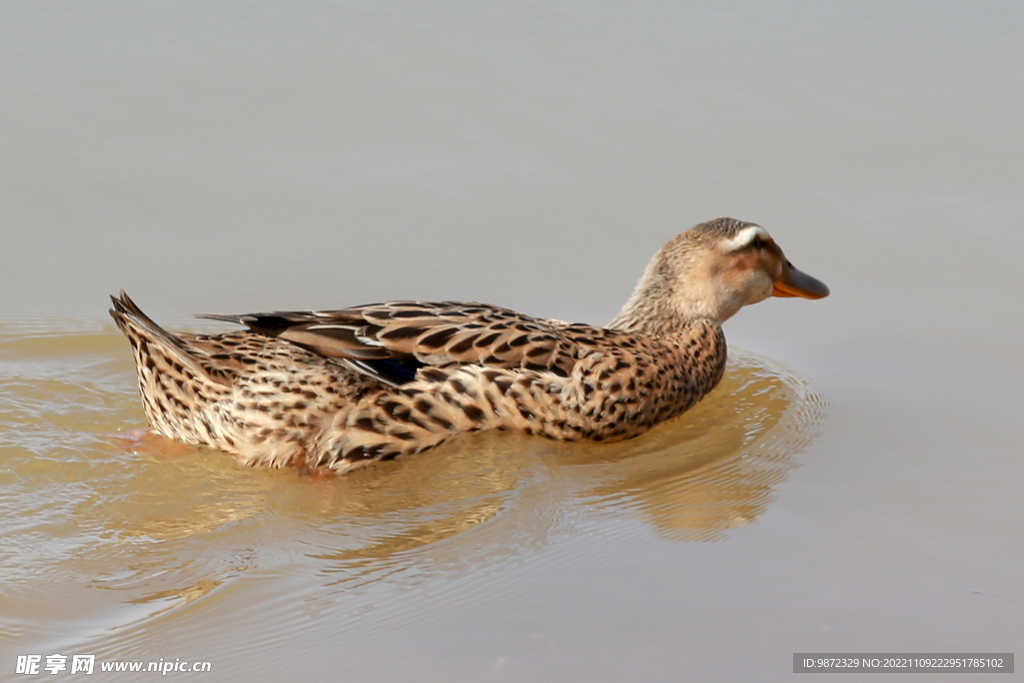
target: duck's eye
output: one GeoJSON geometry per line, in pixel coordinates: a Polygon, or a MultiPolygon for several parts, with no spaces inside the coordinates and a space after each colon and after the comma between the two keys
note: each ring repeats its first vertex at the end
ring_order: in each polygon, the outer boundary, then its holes
{"type": "Polygon", "coordinates": [[[753,238],[748,244],[748,248],[757,249],[763,249],[767,247],[767,243],[762,237],[758,235],[753,238]]]}

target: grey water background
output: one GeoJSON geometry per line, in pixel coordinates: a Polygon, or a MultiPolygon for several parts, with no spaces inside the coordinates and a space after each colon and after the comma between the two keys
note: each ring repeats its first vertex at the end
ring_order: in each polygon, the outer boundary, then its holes
{"type": "MultiPolygon", "coordinates": [[[[211,659],[219,679],[284,678],[299,665],[315,673],[383,680],[788,680],[793,651],[1019,652],[1024,616],[1020,577],[1022,332],[1024,176],[1024,6],[1011,2],[786,2],[772,3],[267,3],[4,2],[0,12],[0,318],[13,329],[98,329],[105,321],[106,295],[124,288],[161,323],[189,327],[191,313],[334,307],[395,298],[482,300],[545,316],[601,323],[613,317],[656,248],[681,229],[720,214],[766,226],[797,266],[829,283],[834,295],[820,302],[772,300],[743,311],[725,327],[731,344],[789,368],[826,402],[818,430],[762,513],[712,542],[669,540],[615,515],[537,547],[489,557],[464,573],[428,573],[424,584],[378,582],[354,604],[302,583],[302,573],[261,585],[251,571],[209,600],[190,601],[179,618],[149,621],[132,642],[112,637],[105,652],[211,659]]],[[[9,629],[5,653],[44,642],[37,631],[9,629]]],[[[80,642],[95,643],[90,601],[82,598],[80,642]]],[[[121,400],[132,403],[128,365],[117,365],[121,400]]],[[[129,356],[108,328],[102,353],[129,356]]],[[[16,345],[12,362],[32,362],[32,345],[16,345]]],[[[457,543],[446,550],[457,565],[470,550],[457,543]]],[[[31,599],[10,609],[31,622],[31,599]]],[[[69,616],[51,605],[53,629],[69,616]]],[[[75,358],[73,343],[57,355],[75,358]]]]}

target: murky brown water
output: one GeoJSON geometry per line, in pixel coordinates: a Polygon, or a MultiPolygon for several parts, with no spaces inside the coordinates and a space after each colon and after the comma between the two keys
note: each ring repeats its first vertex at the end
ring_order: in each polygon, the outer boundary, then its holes
{"type": "MultiPolygon", "coordinates": [[[[0,335],[5,434],[0,457],[4,465],[4,579],[10,632],[19,641],[57,652],[87,650],[109,659],[145,658],[160,630],[174,630],[233,596],[244,604],[249,591],[259,596],[258,615],[237,633],[233,610],[188,626],[194,645],[223,659],[221,649],[277,637],[281,629],[334,630],[363,611],[394,610],[400,619],[409,593],[432,585],[459,601],[456,585],[474,585],[576,537],[639,533],[675,542],[716,540],[758,519],[821,424],[822,401],[791,373],[748,353],[735,352],[724,383],[693,411],[632,442],[597,448],[501,434],[467,436],[434,452],[334,479],[248,469],[222,454],[149,437],[139,442],[129,430],[146,423],[134,389],[134,368],[117,331],[67,333],[73,323],[7,324],[0,335]]],[[[377,638],[358,627],[359,638],[377,638]]]]}
{"type": "MultiPolygon", "coordinates": [[[[1024,652],[1021,387],[1024,383],[1023,212],[1024,14],[1019,3],[724,3],[704,8],[673,3],[572,5],[179,3],[147,8],[104,1],[89,3],[8,2],[0,10],[0,643],[0,677],[13,675],[17,654],[96,654],[100,660],[208,660],[211,680],[548,681],[790,680],[792,652],[1024,652]],[[734,352],[726,382],[693,412],[633,442],[593,449],[499,435],[460,439],[438,451],[334,480],[247,469],[217,453],[121,438],[144,424],[127,345],[105,317],[106,295],[123,288],[169,329],[200,329],[189,313],[338,307],[394,298],[483,300],[544,316],[601,323],[613,317],[655,248],[680,229],[723,213],[759,222],[770,230],[796,265],[830,284],[834,296],[819,302],[772,300],[743,311],[725,327],[734,352]]],[[[96,672],[104,680],[139,680],[139,676],[96,672]]]]}

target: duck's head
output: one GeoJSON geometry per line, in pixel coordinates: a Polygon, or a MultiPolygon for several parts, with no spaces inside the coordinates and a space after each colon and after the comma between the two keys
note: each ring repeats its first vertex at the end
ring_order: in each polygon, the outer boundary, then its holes
{"type": "Polygon", "coordinates": [[[661,248],[649,264],[633,295],[611,326],[626,329],[647,328],[653,332],[672,321],[708,318],[721,324],[744,306],[761,301],[771,296],[817,299],[829,295],[829,289],[824,283],[796,269],[764,227],[730,218],[717,218],[680,233],[661,248]]]}

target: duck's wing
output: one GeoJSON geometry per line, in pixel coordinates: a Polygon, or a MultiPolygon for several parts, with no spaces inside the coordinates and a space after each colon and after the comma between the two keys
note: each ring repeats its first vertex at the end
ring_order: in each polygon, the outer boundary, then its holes
{"type": "Polygon", "coordinates": [[[245,325],[253,332],[279,338],[302,346],[326,357],[344,359],[355,368],[390,384],[399,384],[412,380],[418,368],[429,365],[476,364],[502,368],[523,368],[549,371],[567,377],[580,355],[581,346],[603,335],[603,329],[529,317],[511,310],[478,303],[401,301],[360,306],[341,310],[260,313],[236,316],[201,316],[245,325]]]}

